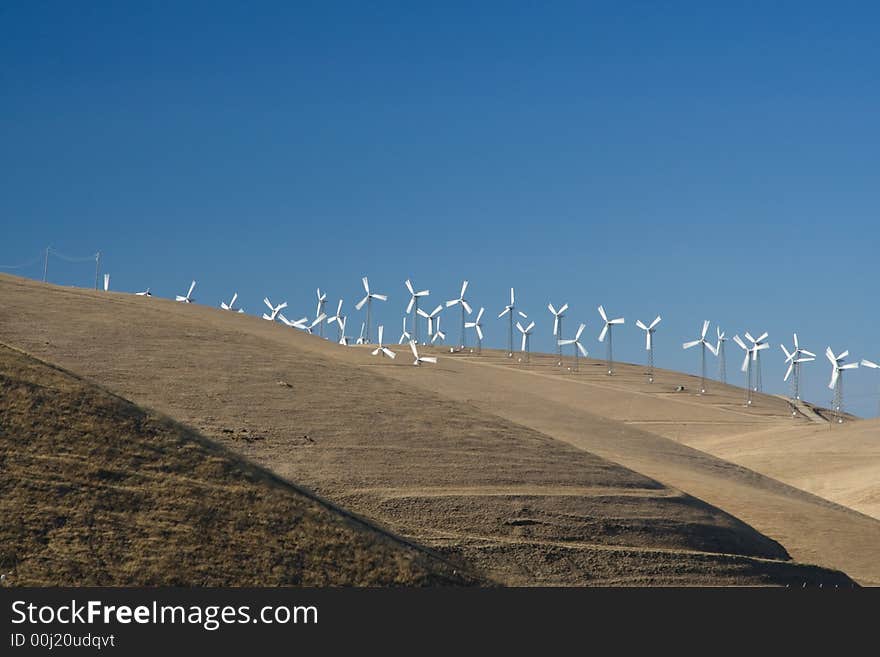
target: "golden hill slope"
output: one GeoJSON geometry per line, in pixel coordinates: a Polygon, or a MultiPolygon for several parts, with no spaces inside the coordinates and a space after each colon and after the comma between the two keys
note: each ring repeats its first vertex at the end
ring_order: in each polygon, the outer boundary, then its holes
{"type": "Polygon", "coordinates": [[[452,565],[322,503],[176,423],[156,416],[73,376],[0,345],[0,570],[10,585],[274,585],[412,585],[461,584],[476,581],[471,577],[456,573],[452,565]]]}
{"type": "MultiPolygon", "coordinates": [[[[856,551],[880,529],[880,523],[864,525],[861,516],[681,445],[665,437],[584,411],[571,380],[534,371],[516,372],[487,358],[478,365],[462,357],[442,359],[439,367],[412,368],[407,357],[381,362],[362,349],[347,349],[256,318],[157,299],[59,288],[0,276],[0,293],[5,303],[0,338],[77,371],[134,400],[167,413],[280,474],[416,540],[461,557],[504,582],[517,584],[644,583],[745,583],[837,580],[833,573],[788,563],[785,548],[727,513],[725,491],[736,488],[735,507],[748,510],[776,497],[771,513],[798,511],[840,535],[844,553],[856,551]],[[674,479],[717,494],[711,506],[671,484],[674,479]],[[746,503],[749,492],[757,493],[755,504],[746,503]]],[[[821,543],[809,560],[840,569],[829,546],[821,543]]],[[[753,508],[753,517],[776,530],[767,513],[753,508]]],[[[859,577],[870,582],[874,572],[866,567],[859,577]]],[[[777,518],[779,527],[788,528],[787,519],[777,518]]]]}

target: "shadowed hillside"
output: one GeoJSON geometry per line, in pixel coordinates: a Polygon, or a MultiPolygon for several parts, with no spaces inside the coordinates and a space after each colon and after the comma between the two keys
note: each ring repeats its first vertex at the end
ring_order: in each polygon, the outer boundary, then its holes
{"type": "Polygon", "coordinates": [[[258,586],[415,585],[462,584],[475,581],[442,561],[321,503],[182,426],[154,415],[65,373],[4,347],[0,347],[0,532],[0,569],[10,585],[205,585],[258,586]]]}

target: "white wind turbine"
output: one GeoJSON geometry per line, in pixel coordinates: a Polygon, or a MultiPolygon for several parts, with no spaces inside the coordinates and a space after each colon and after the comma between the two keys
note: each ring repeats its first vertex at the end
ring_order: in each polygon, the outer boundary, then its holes
{"type": "Polygon", "coordinates": [[[279,315],[281,310],[282,310],[288,306],[286,301],[274,307],[268,298],[269,297],[264,297],[264,304],[271,310],[271,315],[263,313],[262,318],[265,320],[274,321],[279,315]]]}
{"type": "Polygon", "coordinates": [[[317,326],[323,327],[323,323],[326,318],[326,314],[322,312],[309,324],[305,330],[311,335],[313,333],[313,329],[317,326]]]}
{"type": "Polygon", "coordinates": [[[106,272],[103,276],[103,288],[105,292],[109,291],[110,279],[110,274],[106,272]]]}
{"type": "Polygon", "coordinates": [[[416,344],[414,340],[410,340],[409,344],[415,359],[412,365],[419,366],[424,362],[431,363],[437,363],[437,357],[419,356],[416,344]]]}
{"type": "Polygon", "coordinates": [[[653,384],[654,378],[654,363],[653,340],[653,335],[662,318],[659,314],[652,323],[646,326],[641,320],[636,320],[636,326],[644,331],[646,335],[646,349],[648,353],[648,365],[649,369],[648,382],[653,384]]]}
{"type": "MultiPolygon", "coordinates": [[[[316,317],[321,317],[326,318],[326,314],[324,308],[327,298],[326,292],[322,293],[319,287],[316,289],[317,301],[316,317]]],[[[319,331],[320,337],[324,338],[324,327],[322,322],[319,331]]]]}
{"type": "Polygon", "coordinates": [[[484,312],[484,308],[481,306],[474,321],[465,323],[465,328],[474,328],[477,335],[477,353],[481,355],[481,348],[483,337],[481,318],[484,312]]]}
{"type": "Polygon", "coordinates": [[[234,307],[235,302],[237,298],[237,292],[235,292],[232,298],[228,304],[225,302],[221,301],[220,306],[223,310],[232,311],[240,313],[244,313],[243,309],[234,307]]]}
{"type": "Polygon", "coordinates": [[[799,401],[800,375],[801,364],[805,362],[810,362],[815,360],[816,354],[800,347],[798,337],[796,333],[793,334],[794,347],[791,353],[788,351],[784,344],[779,344],[785,354],[786,358],[784,362],[790,364],[782,380],[787,381],[791,378],[791,382],[792,394],[791,398],[793,402],[799,401]]]}
{"type": "Polygon", "coordinates": [[[439,315],[443,309],[443,305],[439,304],[431,313],[427,313],[422,308],[418,309],[418,314],[427,320],[428,338],[433,338],[434,334],[434,326],[435,320],[439,324],[439,315]]]}
{"type": "Polygon", "coordinates": [[[866,359],[861,359],[861,366],[872,369],[880,369],[880,364],[866,359]]]}
{"type": "Polygon", "coordinates": [[[738,346],[744,350],[745,354],[743,362],[741,367],[741,371],[746,374],[746,383],[745,387],[746,391],[746,405],[750,406],[752,403],[752,358],[752,348],[748,347],[742,339],[736,334],[733,339],[738,346]]]}
{"type": "Polygon", "coordinates": [[[435,327],[436,329],[431,339],[431,344],[434,344],[439,337],[441,343],[446,341],[446,337],[445,333],[441,330],[440,325],[441,318],[439,315],[435,320],[435,327]]]}
{"type": "Polygon", "coordinates": [[[713,345],[706,341],[706,336],[710,322],[709,320],[704,320],[701,332],[701,337],[696,340],[683,343],[683,349],[687,350],[695,346],[700,345],[701,349],[701,394],[706,393],[706,369],[705,352],[707,347],[712,354],[717,356],[717,351],[713,345]]]}
{"type": "MultiPolygon", "coordinates": [[[[499,319],[507,315],[509,322],[508,357],[513,357],[513,331],[514,321],[515,299],[514,288],[510,287],[510,302],[501,312],[498,316],[499,319]]],[[[523,319],[527,318],[527,315],[521,311],[517,312],[523,319]]]]}
{"type": "Polygon", "coordinates": [[[362,281],[366,294],[364,298],[356,304],[355,309],[360,310],[365,303],[367,305],[366,334],[364,338],[364,343],[369,343],[370,338],[371,308],[372,300],[375,299],[385,302],[389,298],[385,295],[370,292],[368,279],[365,275],[362,279],[362,281]]]}
{"type": "Polygon", "coordinates": [[[744,335],[753,345],[752,351],[754,363],[754,377],[755,391],[762,392],[762,371],[760,357],[760,352],[765,349],[770,348],[766,341],[769,334],[765,331],[759,338],[755,339],[748,331],[744,335]]]}
{"type": "Polygon", "coordinates": [[[186,295],[187,296],[176,295],[176,301],[181,302],[188,303],[192,303],[196,300],[192,297],[192,293],[196,285],[196,281],[194,279],[191,283],[189,290],[186,295]]]}
{"type": "Polygon", "coordinates": [[[472,312],[471,307],[466,300],[464,296],[468,285],[468,280],[463,280],[460,294],[458,298],[446,302],[446,308],[451,307],[457,304],[461,305],[461,319],[460,348],[463,349],[466,345],[465,320],[465,311],[469,316],[472,312]]]}
{"type": "Polygon", "coordinates": [[[614,325],[621,325],[625,323],[625,319],[623,317],[609,320],[603,306],[599,305],[598,311],[604,323],[604,325],[598,339],[603,342],[607,335],[607,375],[613,375],[613,363],[612,330],[614,325]]]}
{"type": "Polygon", "coordinates": [[[407,330],[406,324],[407,320],[406,314],[403,317],[403,324],[402,333],[399,340],[398,344],[402,344],[409,341],[413,338],[407,330]]]}
{"type": "Polygon", "coordinates": [[[383,338],[384,326],[379,324],[378,331],[378,344],[376,349],[371,352],[375,356],[381,354],[392,359],[396,358],[396,353],[392,351],[383,344],[383,338]]]}
{"type": "Polygon", "coordinates": [[[727,380],[726,371],[726,361],[725,344],[727,340],[726,333],[724,332],[716,325],[717,342],[716,345],[716,352],[718,359],[718,378],[721,382],[726,384],[727,380]]]}
{"type": "Polygon", "coordinates": [[[430,292],[428,289],[416,292],[412,284],[410,279],[406,279],[405,285],[410,294],[410,300],[406,310],[406,314],[413,314],[413,339],[418,343],[418,322],[416,321],[416,317],[419,313],[419,302],[420,298],[429,296],[430,292]]]}
{"type": "Polygon", "coordinates": [[[560,347],[565,346],[570,344],[574,345],[574,370],[579,371],[579,351],[585,358],[588,356],[588,352],[580,342],[580,338],[585,328],[585,324],[581,323],[573,339],[558,340],[558,344],[560,347]]]}
{"type": "Polygon", "coordinates": [[[525,361],[530,363],[530,338],[536,322],[532,321],[525,329],[519,321],[517,321],[516,326],[522,335],[522,341],[521,350],[525,355],[525,361]]]}
{"type": "Polygon", "coordinates": [[[365,337],[365,333],[366,323],[362,322],[361,330],[359,336],[356,340],[356,344],[360,345],[368,343],[365,337]]]}
{"type": "Polygon", "coordinates": [[[137,296],[152,296],[149,286],[146,290],[139,292],[136,293],[137,296]]]}
{"type": "Polygon", "coordinates": [[[349,345],[349,337],[345,335],[346,320],[346,316],[342,316],[338,319],[339,329],[339,338],[338,342],[342,345],[347,346],[349,345]]]}
{"type": "Polygon", "coordinates": [[[829,345],[826,349],[826,356],[832,365],[832,375],[828,387],[834,391],[833,406],[838,423],[843,423],[843,371],[848,370],[859,368],[859,362],[844,364],[845,359],[849,356],[849,351],[847,350],[835,356],[829,345]]]}
{"type": "Polygon", "coordinates": [[[326,320],[328,325],[335,323],[337,323],[338,330],[337,339],[341,339],[343,326],[341,320],[342,319],[341,310],[343,302],[343,299],[340,298],[338,302],[337,310],[335,314],[331,316],[326,320]]]}
{"type": "Polygon", "coordinates": [[[563,304],[557,311],[551,302],[548,305],[548,309],[554,316],[553,336],[557,338],[557,350],[558,362],[557,364],[561,366],[562,362],[561,346],[558,344],[559,340],[563,340],[562,333],[562,323],[565,311],[568,309],[568,303],[563,304]]]}

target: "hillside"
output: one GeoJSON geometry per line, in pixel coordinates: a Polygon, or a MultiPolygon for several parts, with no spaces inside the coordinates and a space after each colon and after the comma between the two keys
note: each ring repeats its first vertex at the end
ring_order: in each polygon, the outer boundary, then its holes
{"type": "MultiPolygon", "coordinates": [[[[669,383],[646,390],[623,374],[610,380],[586,363],[578,375],[564,375],[538,357],[529,368],[513,366],[499,355],[443,357],[437,367],[412,368],[408,357],[380,361],[361,348],[346,348],[255,318],[153,298],[61,288],[0,276],[0,339],[83,375],[141,404],[172,416],[253,461],[411,539],[430,546],[506,584],[615,584],[626,583],[741,584],[845,581],[827,568],[847,571],[862,582],[880,582],[873,551],[880,534],[879,522],[683,445],[663,434],[673,424],[717,421],[717,413],[693,395],[672,396],[669,383]],[[825,570],[789,562],[789,553],[798,561],[820,564],[825,570]]],[[[775,422],[774,414],[740,414],[721,408],[730,424],[775,422]]]]}
{"type": "Polygon", "coordinates": [[[688,444],[749,468],[756,470],[797,487],[854,509],[880,520],[880,420],[873,419],[842,424],[812,424],[792,423],[788,426],[759,430],[731,436],[714,436],[710,434],[695,436],[688,440],[688,444]]]}
{"type": "Polygon", "coordinates": [[[319,501],[173,421],[155,415],[64,372],[5,347],[0,347],[0,512],[0,570],[9,586],[106,585],[303,586],[468,584],[476,581],[473,577],[456,572],[454,566],[319,501]]]}

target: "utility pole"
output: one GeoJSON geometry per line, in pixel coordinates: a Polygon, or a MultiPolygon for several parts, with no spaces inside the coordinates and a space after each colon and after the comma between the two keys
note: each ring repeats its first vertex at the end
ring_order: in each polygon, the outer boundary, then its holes
{"type": "Polygon", "coordinates": [[[45,251],[44,266],[43,283],[47,282],[47,277],[48,263],[50,247],[47,246],[45,251]]]}
{"type": "Polygon", "coordinates": [[[95,278],[95,282],[94,289],[98,291],[98,286],[99,272],[101,252],[99,250],[96,254],[96,261],[95,278]]]}

